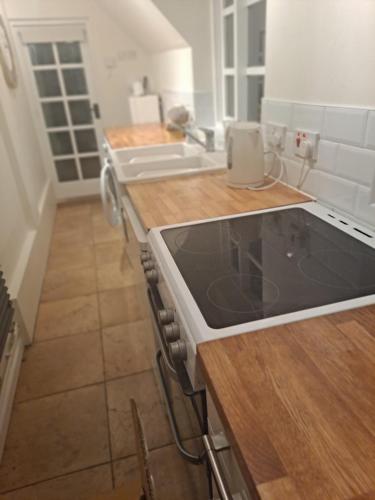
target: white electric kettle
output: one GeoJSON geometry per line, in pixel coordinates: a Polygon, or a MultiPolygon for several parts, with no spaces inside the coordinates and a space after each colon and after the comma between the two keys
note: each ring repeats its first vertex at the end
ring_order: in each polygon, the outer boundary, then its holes
{"type": "Polygon", "coordinates": [[[260,124],[252,122],[233,122],[228,125],[226,131],[226,143],[228,155],[227,185],[239,188],[256,187],[261,186],[264,182],[264,148],[260,124]]]}

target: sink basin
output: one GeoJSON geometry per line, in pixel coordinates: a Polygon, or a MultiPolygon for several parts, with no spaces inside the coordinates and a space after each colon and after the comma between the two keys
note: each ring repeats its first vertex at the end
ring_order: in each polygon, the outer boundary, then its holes
{"type": "Polygon", "coordinates": [[[121,183],[143,182],[147,180],[156,179],[173,176],[190,175],[197,173],[209,171],[221,170],[226,168],[226,154],[222,152],[207,153],[202,147],[183,143],[170,144],[132,148],[127,148],[119,150],[112,150],[112,155],[118,178],[121,183]]]}
{"type": "Polygon", "coordinates": [[[166,144],[129,148],[125,148],[116,150],[112,150],[112,155],[114,162],[118,164],[146,162],[161,160],[176,159],[194,156],[204,151],[204,149],[198,145],[192,145],[184,143],[175,143],[171,144],[166,144]]]}

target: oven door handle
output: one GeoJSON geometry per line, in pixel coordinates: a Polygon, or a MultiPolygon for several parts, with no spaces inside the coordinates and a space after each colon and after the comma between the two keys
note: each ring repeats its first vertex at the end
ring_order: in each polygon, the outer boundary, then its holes
{"type": "Polygon", "coordinates": [[[214,477],[215,483],[221,500],[233,500],[233,497],[231,493],[224,475],[218,456],[211,438],[209,435],[203,435],[202,439],[206,453],[206,456],[211,470],[214,477]]]}
{"type": "Polygon", "coordinates": [[[158,319],[157,310],[156,306],[152,297],[152,293],[150,289],[147,290],[148,297],[151,307],[156,325],[157,336],[159,340],[160,348],[164,361],[168,369],[171,373],[174,379],[178,381],[178,376],[176,371],[170,360],[168,351],[165,345],[165,343],[160,327],[158,319]]]}
{"type": "Polygon", "coordinates": [[[183,458],[192,463],[197,465],[203,463],[205,459],[205,453],[199,455],[195,455],[189,452],[184,446],[181,439],[177,424],[176,417],[174,412],[170,395],[168,391],[167,384],[163,370],[161,362],[162,357],[162,352],[159,350],[156,355],[156,361],[161,383],[161,386],[164,398],[166,404],[167,414],[170,425],[175,443],[179,451],[183,458]]]}

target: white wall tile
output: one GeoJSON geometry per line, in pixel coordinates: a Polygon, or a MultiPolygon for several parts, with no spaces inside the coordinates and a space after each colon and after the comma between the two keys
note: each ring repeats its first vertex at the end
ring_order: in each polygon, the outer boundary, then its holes
{"type": "Polygon", "coordinates": [[[287,102],[277,101],[268,100],[264,99],[262,105],[262,123],[273,122],[283,124],[290,128],[292,121],[292,104],[287,102]]]}
{"type": "Polygon", "coordinates": [[[324,107],[311,105],[294,104],[293,108],[292,121],[292,128],[295,129],[300,128],[309,131],[321,132],[322,131],[324,116],[324,107]]]}
{"type": "Polygon", "coordinates": [[[292,132],[287,132],[286,137],[285,145],[285,149],[283,153],[284,156],[291,158],[295,158],[294,153],[294,133],[292,132]]]}
{"type": "Polygon", "coordinates": [[[375,111],[369,111],[367,127],[365,143],[365,147],[375,149],[375,111]]]}
{"type": "Polygon", "coordinates": [[[364,144],[364,137],[368,111],[366,110],[350,108],[326,107],[322,137],[328,139],[335,141],[353,145],[360,146],[364,144]]]}
{"type": "Polygon", "coordinates": [[[343,145],[339,145],[338,153],[336,159],[336,166],[335,173],[339,176],[359,183],[360,184],[369,186],[373,180],[375,172],[375,151],[343,145]]]}
{"type": "Polygon", "coordinates": [[[330,141],[321,140],[319,144],[318,156],[317,163],[317,169],[330,172],[334,172],[336,166],[335,162],[337,153],[339,146],[338,144],[330,141]]]}
{"type": "Polygon", "coordinates": [[[301,174],[301,168],[302,164],[293,160],[289,159],[284,159],[284,164],[285,168],[283,177],[282,178],[283,182],[285,182],[291,186],[292,186],[296,187],[299,181],[301,174]]]}
{"type": "Polygon", "coordinates": [[[356,194],[357,192],[357,185],[354,183],[321,171],[311,169],[304,183],[301,187],[302,190],[315,196],[320,200],[331,206],[341,209],[348,213],[353,213],[356,194]]]}
{"type": "Polygon", "coordinates": [[[359,186],[356,198],[354,214],[360,221],[363,221],[373,229],[375,229],[375,205],[370,205],[371,198],[371,194],[370,189],[365,187],[359,186]]]}

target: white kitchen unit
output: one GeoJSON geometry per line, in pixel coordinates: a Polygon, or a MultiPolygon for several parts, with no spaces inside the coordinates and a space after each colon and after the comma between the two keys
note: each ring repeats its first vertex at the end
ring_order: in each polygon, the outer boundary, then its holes
{"type": "Polygon", "coordinates": [[[160,100],[158,95],[145,95],[143,96],[133,96],[129,97],[129,103],[132,121],[134,125],[149,123],[161,123],[160,108],[160,100]]]}

